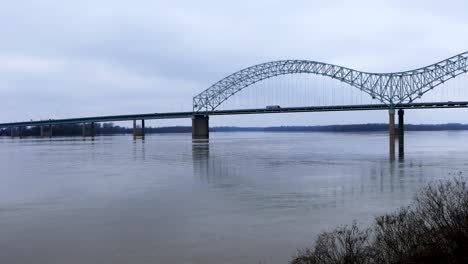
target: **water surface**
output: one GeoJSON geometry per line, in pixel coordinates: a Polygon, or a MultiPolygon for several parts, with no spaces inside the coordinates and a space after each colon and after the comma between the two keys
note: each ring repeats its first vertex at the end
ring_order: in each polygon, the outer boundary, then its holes
{"type": "Polygon", "coordinates": [[[468,171],[468,150],[465,143],[468,139],[468,132],[408,132],[405,139],[406,145],[405,161],[389,162],[387,134],[376,133],[213,133],[209,143],[192,142],[189,134],[148,135],[144,143],[140,140],[134,142],[130,136],[97,137],[95,141],[78,138],[28,139],[0,138],[0,263],[54,264],[71,263],[257,263],[286,263],[298,249],[312,244],[319,232],[357,220],[364,224],[371,223],[375,216],[409,204],[416,191],[431,179],[444,178],[468,171]]]}

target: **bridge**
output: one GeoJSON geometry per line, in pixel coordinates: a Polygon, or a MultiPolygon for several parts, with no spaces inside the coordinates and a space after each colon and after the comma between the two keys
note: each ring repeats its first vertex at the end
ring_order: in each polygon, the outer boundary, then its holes
{"type": "Polygon", "coordinates": [[[48,133],[51,138],[54,125],[71,124],[82,124],[84,136],[95,137],[94,124],[98,122],[133,121],[134,137],[140,136],[144,138],[145,120],[158,119],[192,118],[192,135],[194,139],[209,139],[209,116],[255,114],[344,111],[389,110],[389,125],[390,153],[395,153],[395,111],[398,110],[399,118],[399,132],[400,152],[403,148],[404,130],[404,109],[467,108],[468,101],[445,101],[419,102],[424,94],[429,92],[468,71],[468,51],[425,67],[413,70],[389,73],[374,73],[359,71],[336,65],[313,61],[301,60],[285,60],[263,63],[240,70],[220,80],[193,98],[193,111],[183,112],[156,113],[57,119],[4,123],[0,124],[0,129],[10,129],[12,137],[20,135],[23,127],[39,126],[41,137],[48,133]],[[367,95],[372,100],[379,103],[355,104],[338,104],[285,107],[276,106],[272,107],[229,109],[218,109],[232,97],[249,87],[280,76],[304,74],[323,77],[336,81],[367,95]],[[137,129],[136,120],[141,120],[141,128],[137,129]],[[47,132],[43,128],[48,128],[47,132]]]}

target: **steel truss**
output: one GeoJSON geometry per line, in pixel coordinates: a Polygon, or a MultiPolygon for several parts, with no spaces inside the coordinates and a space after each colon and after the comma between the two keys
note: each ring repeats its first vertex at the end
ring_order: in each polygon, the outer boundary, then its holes
{"type": "Polygon", "coordinates": [[[468,68],[468,51],[442,61],[419,69],[401,72],[387,73],[371,73],[358,71],[344,67],[325,63],[303,60],[286,60],[270,62],[256,65],[239,71],[224,78],[193,98],[193,108],[194,112],[206,111],[212,111],[236,93],[249,86],[266,79],[281,75],[303,73],[307,73],[325,76],[335,79],[348,84],[368,94],[373,98],[391,107],[401,103],[410,103],[435,87],[459,75],[467,72],[468,68]]]}

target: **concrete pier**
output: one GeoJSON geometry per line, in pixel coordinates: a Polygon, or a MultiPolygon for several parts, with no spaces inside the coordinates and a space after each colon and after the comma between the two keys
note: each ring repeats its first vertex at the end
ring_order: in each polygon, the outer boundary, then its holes
{"type": "Polygon", "coordinates": [[[10,128],[11,138],[13,138],[17,137],[22,138],[22,135],[23,127],[19,126],[20,127],[12,127],[10,128]]]}
{"type": "Polygon", "coordinates": [[[399,151],[399,155],[400,159],[404,157],[404,110],[400,109],[398,112],[398,121],[399,119],[398,126],[398,133],[399,151]]]}
{"type": "Polygon", "coordinates": [[[86,123],[82,123],[82,133],[83,141],[86,137],[86,123]]]}
{"type": "Polygon", "coordinates": [[[141,127],[138,127],[137,125],[137,121],[135,120],[133,120],[133,135],[134,139],[141,137],[143,139],[145,139],[145,120],[141,120],[141,127]]]}
{"type": "Polygon", "coordinates": [[[195,139],[208,139],[209,137],[209,116],[203,115],[194,115],[192,118],[192,138],[195,139]]]}
{"type": "Polygon", "coordinates": [[[53,134],[52,129],[53,131],[52,125],[49,125],[47,131],[43,125],[41,125],[40,128],[40,137],[45,137],[47,136],[51,138],[52,136],[52,132],[53,134]]]}
{"type": "Polygon", "coordinates": [[[91,122],[90,133],[90,135],[92,139],[93,141],[95,136],[96,135],[95,130],[95,122],[91,122]]]}
{"type": "Polygon", "coordinates": [[[395,159],[395,109],[389,109],[389,149],[390,159],[393,160],[395,159]]]}
{"type": "Polygon", "coordinates": [[[49,138],[52,138],[53,134],[53,126],[51,125],[49,125],[49,138]]]}
{"type": "Polygon", "coordinates": [[[82,126],[82,134],[84,140],[87,136],[91,137],[93,141],[96,134],[95,131],[95,123],[93,122],[92,121],[89,125],[89,131],[86,123],[83,123],[82,126]]]}

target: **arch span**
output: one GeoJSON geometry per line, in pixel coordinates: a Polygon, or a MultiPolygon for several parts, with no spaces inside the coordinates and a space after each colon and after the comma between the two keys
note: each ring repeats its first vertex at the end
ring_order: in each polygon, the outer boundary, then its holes
{"type": "Polygon", "coordinates": [[[336,65],[313,61],[303,60],[283,60],[264,63],[249,67],[234,73],[217,82],[193,98],[193,112],[208,111],[215,110],[218,106],[235,94],[245,88],[251,85],[266,79],[281,75],[303,73],[307,73],[326,76],[348,84],[366,93],[385,104],[392,106],[401,103],[411,102],[415,99],[420,97],[425,93],[448,80],[467,72],[468,68],[468,51],[431,65],[421,68],[408,71],[388,73],[372,73],[359,71],[336,65]]]}

